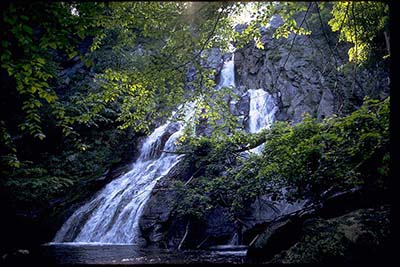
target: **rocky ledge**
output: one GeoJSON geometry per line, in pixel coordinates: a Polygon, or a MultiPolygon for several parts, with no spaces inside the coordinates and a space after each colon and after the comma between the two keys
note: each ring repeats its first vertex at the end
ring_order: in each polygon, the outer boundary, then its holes
{"type": "Polygon", "coordinates": [[[291,264],[295,263],[342,264],[353,264],[377,262],[382,262],[389,258],[391,249],[389,244],[391,231],[390,226],[390,208],[388,204],[375,207],[355,210],[340,216],[327,219],[320,217],[313,217],[302,220],[297,217],[278,222],[272,225],[260,235],[257,241],[248,249],[248,256],[250,261],[260,263],[270,263],[291,264]]]}

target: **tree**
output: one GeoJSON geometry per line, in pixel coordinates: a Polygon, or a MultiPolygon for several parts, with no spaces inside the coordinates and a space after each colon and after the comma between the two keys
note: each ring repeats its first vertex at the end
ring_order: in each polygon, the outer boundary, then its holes
{"type": "Polygon", "coordinates": [[[389,8],[387,4],[383,2],[336,2],[332,10],[332,17],[329,21],[329,24],[334,32],[339,31],[339,40],[348,42],[354,45],[348,52],[349,56],[349,61],[359,63],[366,61],[372,51],[378,49],[376,40],[381,36],[384,36],[387,51],[385,57],[390,56],[390,47],[388,26],[389,18],[388,16],[389,8]]]}
{"type": "Polygon", "coordinates": [[[4,26],[2,33],[2,49],[1,66],[15,83],[10,83],[7,89],[10,94],[16,89],[16,97],[22,101],[16,110],[19,116],[11,118],[1,117],[1,129],[4,148],[3,159],[14,167],[19,166],[14,143],[16,137],[29,135],[41,140],[47,136],[43,130],[43,115],[50,112],[65,135],[73,138],[82,150],[86,149],[75,128],[78,124],[96,125],[95,119],[110,105],[117,103],[120,107],[117,119],[120,128],[132,128],[138,131],[147,131],[156,118],[170,113],[182,99],[184,93],[188,97],[201,94],[210,82],[209,71],[203,71],[201,65],[204,50],[221,40],[213,38],[223,30],[220,24],[223,20],[224,9],[219,9],[220,3],[202,5],[172,2],[120,3],[42,3],[36,2],[25,5],[11,3],[2,12],[2,19],[4,26]],[[94,53],[101,50],[104,54],[111,50],[111,57],[107,67],[96,72],[94,79],[95,86],[71,99],[61,99],[62,95],[57,91],[59,74],[62,70],[61,63],[77,59],[84,62],[89,70],[101,56],[94,53]],[[188,65],[195,66],[197,77],[194,88],[202,88],[191,92],[183,92],[188,65]],[[87,37],[93,38],[89,53],[81,54],[78,47],[87,37]],[[66,109],[71,101],[77,106],[71,109],[66,109]],[[195,21],[190,11],[194,8],[196,12],[195,21]],[[122,62],[123,57],[131,59],[122,62]]]}
{"type": "MultiPolygon", "coordinates": [[[[85,146],[76,128],[81,124],[96,128],[96,120],[113,105],[118,107],[115,120],[120,128],[147,132],[157,117],[168,116],[178,104],[191,99],[200,102],[196,118],[206,117],[214,124],[228,113],[228,106],[224,105],[223,94],[214,92],[213,70],[204,67],[205,50],[212,47],[222,47],[226,52],[229,43],[234,42],[239,48],[253,39],[260,49],[264,48],[261,40],[260,26],[266,26],[274,14],[280,14],[284,23],[275,32],[275,38],[288,37],[290,33],[309,34],[298,15],[307,14],[312,5],[331,11],[328,5],[297,2],[260,2],[249,4],[225,2],[200,3],[168,2],[62,3],[47,3],[37,2],[27,4],[9,3],[2,12],[3,30],[1,34],[2,43],[1,68],[11,80],[6,86],[6,98],[14,98],[17,103],[13,117],[1,116],[2,150],[3,160],[15,167],[19,165],[16,153],[15,140],[24,136],[31,136],[42,141],[46,136],[43,126],[43,116],[49,114],[67,138],[72,138],[80,149],[84,150],[85,146]],[[95,76],[87,89],[72,93],[67,97],[56,89],[63,83],[59,78],[64,63],[79,60],[85,63],[88,73],[95,76]],[[246,29],[240,33],[234,30],[235,18],[250,7],[250,18],[246,29]],[[86,38],[93,38],[89,52],[83,52],[79,47],[86,38]],[[194,80],[187,80],[188,69],[194,70],[194,80]],[[98,63],[107,56],[107,65],[98,63]]],[[[332,12],[332,18],[329,22],[333,31],[339,31],[339,38],[355,45],[349,51],[350,61],[360,62],[366,59],[366,55],[375,48],[373,43],[383,30],[388,40],[388,7],[385,3],[361,2],[334,2],[332,12]]],[[[234,122],[233,118],[225,126],[233,128],[234,122]]]]}

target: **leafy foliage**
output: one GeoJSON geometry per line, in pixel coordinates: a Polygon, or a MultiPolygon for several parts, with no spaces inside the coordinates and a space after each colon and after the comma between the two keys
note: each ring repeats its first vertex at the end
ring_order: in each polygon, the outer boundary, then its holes
{"type": "MultiPolygon", "coordinates": [[[[72,138],[80,149],[85,150],[80,134],[74,129],[84,124],[93,126],[97,117],[111,105],[119,105],[120,109],[116,110],[118,126],[122,129],[131,128],[135,130],[148,132],[155,119],[169,115],[182,99],[187,67],[191,64],[201,70],[201,52],[217,43],[222,45],[222,40],[211,37],[224,31],[224,19],[221,19],[224,9],[219,10],[221,3],[204,5],[170,2],[162,3],[158,2],[138,3],[127,2],[123,3],[34,3],[23,5],[11,3],[1,14],[5,27],[2,33],[2,47],[4,52],[1,59],[1,66],[15,82],[15,87],[21,99],[21,103],[17,110],[25,114],[18,118],[18,127],[14,130],[6,118],[2,118],[4,138],[20,134],[29,135],[42,141],[46,136],[43,119],[44,114],[51,114],[57,126],[61,128],[65,136],[72,138]],[[83,91],[76,98],[74,111],[67,107],[69,99],[59,99],[64,96],[57,89],[66,85],[59,78],[63,75],[61,63],[68,61],[73,62],[82,61],[93,76],[94,84],[89,84],[89,90],[83,91]],[[108,65],[97,64],[100,55],[96,54],[96,50],[105,53],[111,49],[108,65]],[[80,46],[88,38],[92,38],[89,51],[85,52],[80,46]],[[196,11],[196,20],[189,16],[192,9],[196,11]],[[216,28],[217,22],[222,23],[216,28]]],[[[15,151],[2,160],[18,167],[18,161],[15,151]]],[[[12,151],[12,137],[8,143],[8,150],[12,151]]],[[[209,76],[203,81],[209,83],[209,76]]],[[[193,93],[187,92],[188,98],[193,93]]]]}
{"type": "Polygon", "coordinates": [[[250,8],[251,12],[251,17],[250,21],[246,23],[247,27],[241,32],[236,32],[234,38],[236,43],[236,47],[242,47],[252,40],[254,40],[256,47],[260,49],[264,49],[266,44],[261,41],[261,27],[267,27],[272,17],[278,15],[282,18],[283,24],[278,27],[274,33],[274,38],[288,38],[290,33],[294,33],[300,35],[307,35],[311,33],[310,31],[305,29],[301,23],[296,22],[295,15],[302,14],[309,9],[310,4],[299,2],[282,2],[278,3],[268,2],[258,2],[256,3],[252,3],[245,5],[240,5],[236,12],[239,13],[243,12],[243,8],[250,8]]]}
{"type": "MultiPolygon", "coordinates": [[[[247,4],[226,2],[214,3],[151,2],[141,3],[126,2],[120,3],[44,3],[38,2],[25,5],[10,2],[2,12],[3,30],[1,34],[2,46],[1,66],[14,81],[20,102],[16,110],[20,115],[16,122],[17,126],[13,127],[7,118],[1,118],[4,137],[11,136],[5,144],[8,151],[1,160],[15,167],[19,165],[17,152],[11,152],[16,148],[12,136],[29,135],[41,141],[48,135],[44,130],[43,114],[50,114],[64,134],[75,141],[77,147],[84,150],[85,146],[75,127],[83,124],[94,125],[93,119],[112,105],[120,105],[120,110],[116,111],[118,126],[123,129],[132,128],[138,131],[148,132],[156,117],[168,116],[179,103],[191,98],[210,103],[205,104],[210,122],[220,121],[221,114],[227,110],[211,94],[212,75],[207,74],[202,63],[204,50],[213,47],[220,47],[227,51],[229,42],[234,41],[238,48],[254,38],[257,47],[263,48],[265,44],[261,40],[260,27],[266,27],[273,14],[279,14],[284,22],[275,32],[275,38],[288,37],[289,33],[310,34],[299,22],[298,16],[309,10],[311,3],[298,2],[264,3],[260,2],[247,4]],[[71,113],[57,88],[65,85],[59,78],[62,71],[62,62],[78,59],[94,72],[94,90],[81,91],[78,101],[74,102],[81,113],[71,113]],[[235,16],[239,16],[249,6],[251,15],[248,25],[241,33],[234,31],[235,16]],[[185,79],[189,67],[196,69],[196,79],[190,82],[185,79]],[[108,55],[108,66],[99,67],[99,52],[108,55]],[[88,53],[79,47],[86,38],[92,39],[88,53]]],[[[356,44],[349,52],[350,60],[357,58],[362,62],[379,32],[388,27],[388,6],[382,3],[362,2],[358,3],[336,2],[333,6],[330,24],[333,31],[340,31],[339,38],[356,44]]],[[[233,128],[233,121],[228,121],[226,127],[233,128]]],[[[321,3],[320,8],[330,9],[321,3]]]]}
{"type": "MultiPolygon", "coordinates": [[[[370,102],[371,112],[361,109],[360,113],[346,119],[332,119],[320,124],[307,116],[303,124],[294,127],[278,122],[273,129],[256,135],[249,135],[236,130],[236,118],[229,113],[228,98],[233,98],[231,87],[215,90],[214,71],[205,66],[206,49],[219,46],[225,53],[232,41],[238,48],[253,40],[258,48],[263,49],[266,44],[261,41],[261,28],[266,26],[273,14],[280,14],[284,24],[275,31],[275,38],[287,38],[292,34],[310,34],[298,21],[309,9],[310,3],[286,3],[258,2],[252,4],[252,19],[241,33],[234,31],[234,15],[239,15],[249,4],[225,2],[202,3],[176,2],[100,2],[55,3],[35,2],[6,4],[1,16],[1,71],[3,95],[1,101],[0,130],[1,186],[12,192],[25,192],[19,196],[26,202],[36,199],[47,200],[64,192],[71,186],[100,175],[112,164],[123,160],[138,136],[148,133],[155,124],[169,115],[182,102],[196,101],[193,123],[182,143],[192,150],[200,171],[189,185],[180,185],[182,197],[181,213],[201,218],[203,211],[216,203],[231,207],[233,216],[239,216],[241,208],[256,196],[272,190],[266,187],[268,181],[291,184],[297,187],[299,192],[317,193],[335,183],[344,187],[363,182],[364,168],[379,149],[387,144],[386,130],[385,109],[380,109],[381,114],[378,120],[374,102],[370,102]],[[268,139],[263,156],[246,156],[240,152],[259,143],[268,139]],[[199,124],[211,124],[214,130],[212,137],[194,138],[199,124]],[[365,130],[361,136],[354,127],[365,130]],[[350,158],[349,162],[343,162],[343,157],[350,158]],[[189,80],[189,72],[194,74],[189,80]]],[[[332,12],[332,18],[329,23],[333,31],[339,31],[339,39],[356,45],[349,51],[350,61],[361,62],[374,47],[373,43],[388,28],[387,4],[368,2],[334,2],[332,12]]],[[[379,166],[378,172],[382,177],[388,174],[389,154],[375,161],[379,166]]],[[[331,13],[329,6],[320,3],[321,13],[331,13]]]]}
{"type": "MultiPolygon", "coordinates": [[[[339,2],[316,3],[298,2],[283,2],[275,3],[271,2],[263,3],[257,3],[237,4],[233,15],[241,14],[245,9],[250,10],[250,20],[246,22],[247,26],[242,32],[236,32],[234,37],[237,47],[242,47],[247,44],[250,40],[254,40],[257,48],[263,49],[266,44],[261,41],[261,27],[266,27],[273,15],[280,15],[283,24],[279,26],[274,33],[274,38],[288,38],[291,33],[299,35],[306,35],[311,34],[311,31],[304,28],[301,17],[305,17],[310,8],[315,10],[309,12],[311,18],[317,14],[322,17],[328,14],[330,18],[328,23],[333,32],[339,32],[339,40],[355,45],[348,50],[349,62],[362,63],[366,61],[370,58],[370,54],[381,50],[379,39],[386,38],[386,52],[383,57],[387,57],[390,55],[389,38],[389,7],[387,3],[381,2],[364,2],[366,1],[352,2],[341,1],[339,2]]],[[[320,27],[325,27],[321,23],[320,27]]]]}
{"type": "MultiPolygon", "coordinates": [[[[276,122],[271,129],[256,135],[250,134],[246,135],[242,134],[227,136],[225,140],[213,140],[201,138],[191,142],[197,168],[201,168],[198,172],[195,180],[186,185],[178,184],[181,200],[177,208],[182,216],[191,216],[200,217],[208,209],[216,205],[221,205],[230,208],[232,217],[241,216],[244,207],[254,201],[256,197],[268,193],[272,195],[274,199],[283,197],[279,188],[285,187],[289,189],[284,198],[295,200],[305,197],[318,200],[324,192],[348,189],[358,185],[370,187],[380,190],[387,190],[389,173],[389,164],[390,156],[388,150],[390,144],[389,133],[389,105],[390,97],[383,101],[367,99],[361,108],[348,116],[342,118],[334,117],[327,118],[322,122],[318,122],[309,115],[305,115],[303,121],[296,125],[292,126],[286,122],[276,122]],[[266,140],[264,148],[261,155],[250,154],[246,160],[241,160],[243,154],[237,153],[238,147],[248,147],[249,141],[258,139],[266,140]]],[[[259,143],[253,141],[253,146],[259,143]]]]}
{"type": "MultiPolygon", "coordinates": [[[[23,114],[23,118],[18,120],[18,129],[13,129],[7,122],[6,134],[11,136],[17,133],[28,134],[39,140],[43,140],[46,136],[43,130],[42,113],[44,109],[59,120],[59,125],[66,132],[71,132],[64,119],[64,109],[58,101],[58,96],[54,88],[56,75],[60,66],[55,60],[56,56],[71,58],[78,54],[76,47],[79,41],[87,34],[92,34],[93,30],[87,20],[90,12],[96,12],[96,5],[89,9],[87,4],[80,4],[79,7],[82,15],[78,17],[71,14],[70,10],[71,6],[64,3],[55,3],[51,4],[36,2],[27,5],[23,4],[11,3],[2,11],[2,21],[4,26],[1,36],[1,44],[3,52],[1,59],[1,66],[15,82],[15,87],[20,97],[19,112],[23,114]],[[57,55],[60,50],[63,54],[57,55]],[[87,30],[82,33],[82,29],[87,30]]],[[[13,158],[18,162],[16,151],[13,151],[13,158]]],[[[6,117],[1,120],[7,121],[6,117]]],[[[14,164],[15,168],[19,164],[14,164]]]]}
{"type": "Polygon", "coordinates": [[[339,40],[348,42],[354,45],[348,52],[349,56],[349,61],[358,63],[366,61],[369,57],[369,55],[373,49],[373,46],[376,46],[375,42],[379,35],[383,35],[383,31],[388,32],[389,8],[387,4],[382,2],[338,2],[333,6],[332,13],[332,17],[329,24],[334,32],[339,31],[339,40]]]}

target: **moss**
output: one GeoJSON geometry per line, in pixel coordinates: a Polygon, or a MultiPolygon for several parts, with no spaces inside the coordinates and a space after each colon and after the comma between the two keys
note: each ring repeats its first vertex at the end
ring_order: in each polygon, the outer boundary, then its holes
{"type": "Polygon", "coordinates": [[[320,219],[306,221],[302,230],[303,234],[295,245],[275,256],[270,263],[350,263],[367,262],[370,260],[375,260],[379,257],[379,253],[384,249],[384,244],[388,243],[388,239],[390,235],[389,220],[389,206],[382,206],[378,208],[364,209],[351,212],[342,216],[326,220],[320,219]]]}

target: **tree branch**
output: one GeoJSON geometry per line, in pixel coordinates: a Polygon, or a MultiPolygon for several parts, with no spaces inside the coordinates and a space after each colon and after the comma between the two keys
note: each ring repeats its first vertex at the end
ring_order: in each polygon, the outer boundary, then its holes
{"type": "Polygon", "coordinates": [[[217,26],[220,20],[222,12],[220,12],[219,11],[218,16],[215,22],[212,30],[205,41],[202,45],[200,51],[190,60],[182,64],[177,66],[178,67],[173,68],[173,70],[176,70],[181,68],[184,67],[190,63],[198,57],[199,57],[204,50],[206,45],[210,40],[212,36],[213,36],[217,26]]]}
{"type": "Polygon", "coordinates": [[[209,236],[208,236],[195,248],[199,249],[209,238],[209,236]]]}
{"type": "Polygon", "coordinates": [[[258,139],[256,143],[255,141],[255,143],[248,146],[243,147],[233,151],[234,153],[238,153],[246,151],[254,148],[257,147],[262,144],[266,142],[266,137],[262,137],[262,139],[261,137],[259,141],[258,139]]]}
{"type": "Polygon", "coordinates": [[[194,176],[190,176],[192,177],[183,185],[186,186],[193,180],[194,176]]]}
{"type": "Polygon", "coordinates": [[[384,36],[385,38],[386,48],[389,56],[390,54],[390,34],[386,31],[384,31],[384,36]]]}
{"type": "Polygon", "coordinates": [[[355,44],[354,42],[355,48],[355,54],[356,58],[354,64],[354,70],[353,75],[354,79],[352,89],[352,90],[354,94],[355,88],[355,87],[357,79],[357,72],[358,54],[358,49],[357,38],[357,34],[356,19],[354,9],[355,9],[355,5],[354,3],[350,3],[352,4],[352,12],[354,23],[353,22],[354,28],[354,38],[355,44]]]}
{"type": "Polygon", "coordinates": [[[165,151],[167,150],[156,149],[156,151],[164,153],[173,154],[184,155],[192,153],[192,151],[165,151]]]}
{"type": "Polygon", "coordinates": [[[339,38],[340,35],[344,25],[345,19],[347,18],[350,4],[349,2],[346,7],[346,9],[345,14],[343,18],[340,26],[338,32],[338,39],[336,43],[334,49],[339,53],[337,53],[341,61],[342,60],[343,60],[338,50],[339,38]]]}

